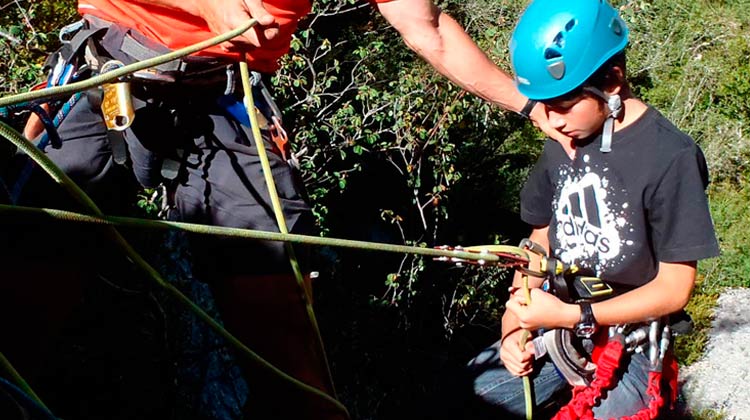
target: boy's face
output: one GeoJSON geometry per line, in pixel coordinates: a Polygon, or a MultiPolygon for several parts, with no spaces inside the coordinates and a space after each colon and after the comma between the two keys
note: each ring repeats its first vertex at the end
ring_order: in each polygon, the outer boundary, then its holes
{"type": "Polygon", "coordinates": [[[576,139],[584,139],[600,133],[608,114],[606,106],[602,100],[582,90],[578,90],[558,98],[541,102],[545,107],[550,126],[566,136],[576,139]]]}

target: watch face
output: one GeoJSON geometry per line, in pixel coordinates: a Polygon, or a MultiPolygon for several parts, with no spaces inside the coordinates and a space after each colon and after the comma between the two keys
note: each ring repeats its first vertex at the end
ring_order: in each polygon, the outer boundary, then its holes
{"type": "Polygon", "coordinates": [[[579,338],[590,338],[596,331],[596,325],[592,323],[591,324],[587,323],[580,323],[576,326],[575,333],[579,338]]]}

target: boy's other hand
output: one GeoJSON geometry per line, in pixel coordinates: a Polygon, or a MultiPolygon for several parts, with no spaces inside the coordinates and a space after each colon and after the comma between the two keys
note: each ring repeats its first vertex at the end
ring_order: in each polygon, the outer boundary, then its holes
{"type": "Polygon", "coordinates": [[[523,352],[520,347],[520,341],[523,330],[519,329],[507,335],[502,341],[501,346],[500,357],[504,365],[510,373],[516,376],[526,376],[533,372],[533,364],[534,358],[533,345],[530,339],[527,343],[523,352]]]}

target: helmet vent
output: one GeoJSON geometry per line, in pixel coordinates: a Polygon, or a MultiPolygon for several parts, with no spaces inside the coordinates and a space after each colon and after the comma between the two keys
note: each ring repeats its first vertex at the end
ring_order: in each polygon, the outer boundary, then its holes
{"type": "Polygon", "coordinates": [[[572,29],[577,23],[575,19],[570,19],[565,26],[565,31],[568,32],[572,30],[572,29]]]}
{"type": "Polygon", "coordinates": [[[618,36],[621,36],[623,32],[623,29],[619,19],[613,18],[612,22],[611,22],[610,26],[614,34],[618,36]]]}
{"type": "Polygon", "coordinates": [[[558,50],[551,48],[547,48],[544,53],[544,56],[546,60],[550,60],[562,57],[562,55],[558,50]]]}
{"type": "Polygon", "coordinates": [[[565,73],[565,65],[561,51],[565,49],[565,41],[566,33],[571,31],[577,24],[575,17],[566,23],[563,30],[557,33],[550,45],[544,51],[544,57],[549,63],[547,66],[547,70],[554,79],[561,80],[565,73]]]}

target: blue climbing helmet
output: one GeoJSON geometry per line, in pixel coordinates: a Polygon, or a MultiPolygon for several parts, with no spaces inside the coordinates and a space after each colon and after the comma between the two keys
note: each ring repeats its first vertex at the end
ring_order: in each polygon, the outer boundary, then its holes
{"type": "Polygon", "coordinates": [[[511,61],[519,91],[530,99],[545,100],[561,96],[579,87],[610,58],[625,48],[628,40],[628,28],[615,9],[604,0],[534,0],[526,9],[517,24],[510,42],[511,61]]]}

